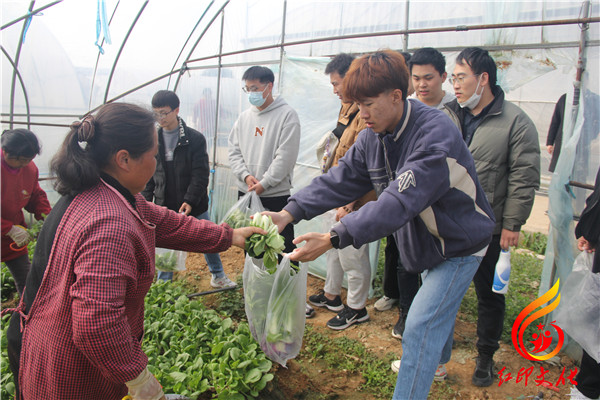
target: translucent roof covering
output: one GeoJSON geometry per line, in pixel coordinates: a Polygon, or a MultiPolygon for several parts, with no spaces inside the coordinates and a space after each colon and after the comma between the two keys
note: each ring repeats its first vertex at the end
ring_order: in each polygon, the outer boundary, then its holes
{"type": "MultiPolygon", "coordinates": [[[[301,147],[294,178],[294,191],[304,186],[319,173],[314,146],[323,133],[335,126],[340,101],[333,94],[324,69],[331,56],[343,51],[359,55],[382,48],[410,51],[426,46],[438,48],[446,56],[447,72],[452,73],[457,53],[466,46],[478,46],[490,50],[499,67],[499,83],[509,100],[522,107],[535,122],[543,149],[554,106],[561,94],[569,93],[569,106],[573,101],[579,54],[585,54],[585,70],[576,124],[577,142],[572,143],[571,162],[564,161],[554,176],[547,172],[550,157],[542,150],[542,188],[548,189],[553,178],[592,184],[600,162],[598,131],[599,13],[599,2],[559,1],[405,1],[213,0],[118,0],[9,1],[2,1],[2,128],[29,126],[39,137],[44,148],[36,161],[43,178],[48,177],[48,163],[73,120],[109,101],[126,101],[148,106],[155,91],[168,88],[177,92],[181,100],[180,114],[187,124],[205,133],[209,144],[209,155],[214,171],[211,177],[211,214],[216,222],[233,203],[237,194],[227,159],[227,136],[239,113],[250,106],[241,89],[243,72],[251,65],[268,65],[276,73],[275,91],[297,110],[302,124],[301,147]]],[[[589,190],[573,188],[576,199],[563,199],[563,205],[570,204],[568,223],[554,229],[572,230],[571,214],[580,212],[589,190]]],[[[553,245],[570,256],[557,264],[565,271],[572,256],[572,242],[567,239],[553,245]]],[[[323,230],[320,221],[299,224],[296,231],[323,230]]],[[[313,272],[324,274],[323,260],[311,264],[313,272]]],[[[49,181],[44,186],[55,200],[49,181]]],[[[565,131],[565,144],[572,134],[565,131]]],[[[447,81],[443,88],[453,91],[447,81]]]]}

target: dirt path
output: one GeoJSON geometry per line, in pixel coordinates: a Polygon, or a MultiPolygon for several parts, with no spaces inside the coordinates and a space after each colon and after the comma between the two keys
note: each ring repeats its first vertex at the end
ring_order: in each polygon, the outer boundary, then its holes
{"type": "Polygon", "coordinates": [[[536,194],[532,211],[526,223],[522,228],[523,231],[532,232],[539,232],[547,235],[549,228],[549,219],[547,214],[549,198],[548,198],[547,194],[540,193],[536,193],[536,194]]]}

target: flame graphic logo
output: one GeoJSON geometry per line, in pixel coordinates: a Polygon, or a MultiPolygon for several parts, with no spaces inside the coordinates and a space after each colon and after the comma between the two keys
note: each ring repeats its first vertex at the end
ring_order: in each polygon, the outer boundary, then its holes
{"type": "MultiPolygon", "coordinates": [[[[555,321],[549,324],[557,331],[558,337],[558,342],[555,349],[549,353],[541,356],[533,354],[526,350],[523,340],[523,336],[526,329],[533,321],[553,311],[559,305],[561,296],[558,292],[560,279],[559,278],[552,288],[524,308],[515,321],[512,328],[512,339],[514,347],[521,356],[532,361],[542,361],[550,359],[558,353],[562,347],[564,340],[564,334],[561,328],[554,324],[555,321]],[[549,302],[554,298],[553,302],[528,316],[533,311],[544,304],[549,302]]],[[[541,323],[537,328],[542,332],[532,335],[533,341],[531,341],[535,347],[534,352],[539,352],[548,348],[551,343],[549,331],[543,332],[543,326],[541,323]]]]}

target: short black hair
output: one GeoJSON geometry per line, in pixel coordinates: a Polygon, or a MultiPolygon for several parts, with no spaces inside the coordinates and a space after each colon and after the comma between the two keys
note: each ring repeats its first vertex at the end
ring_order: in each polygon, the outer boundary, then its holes
{"type": "Polygon", "coordinates": [[[156,92],[152,99],[151,103],[153,108],[159,108],[168,106],[173,110],[179,107],[180,101],[178,97],[175,92],[168,90],[161,90],[156,92]]]}
{"type": "Polygon", "coordinates": [[[245,81],[258,80],[262,83],[274,83],[274,75],[271,69],[261,66],[253,66],[246,70],[243,75],[242,80],[245,81]]]}
{"type": "Polygon", "coordinates": [[[333,73],[337,73],[343,78],[348,70],[351,64],[355,57],[349,54],[345,53],[340,53],[331,60],[327,65],[325,70],[325,74],[329,75],[333,73]]]}
{"type": "Polygon", "coordinates": [[[408,65],[411,73],[412,73],[412,65],[432,65],[441,76],[446,72],[445,68],[446,66],[445,57],[436,49],[430,47],[427,47],[416,50],[412,56],[408,65]]]}
{"type": "Polygon", "coordinates": [[[410,61],[412,57],[410,53],[408,52],[400,52],[400,53],[404,58],[405,62],[407,65],[408,67],[409,61],[410,61]]]}
{"type": "Polygon", "coordinates": [[[40,153],[40,144],[35,134],[30,130],[19,128],[21,129],[5,130],[1,136],[1,147],[3,151],[14,157],[18,157],[33,158],[40,153]]]}
{"type": "Polygon", "coordinates": [[[476,47],[469,47],[461,51],[457,57],[456,64],[464,65],[465,64],[469,65],[474,74],[479,75],[484,72],[488,73],[490,85],[490,90],[495,91],[497,87],[497,67],[495,62],[488,52],[489,51],[476,47]]]}

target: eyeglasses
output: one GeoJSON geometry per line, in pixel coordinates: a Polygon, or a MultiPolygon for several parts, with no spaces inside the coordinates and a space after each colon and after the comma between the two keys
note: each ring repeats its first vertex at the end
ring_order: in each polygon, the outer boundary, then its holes
{"type": "Polygon", "coordinates": [[[263,89],[261,89],[255,86],[247,87],[246,86],[242,87],[242,90],[246,93],[257,92],[261,92],[265,90],[269,83],[268,83],[264,85],[263,89]]]}
{"type": "Polygon", "coordinates": [[[174,111],[175,110],[172,110],[168,112],[154,112],[153,114],[156,120],[160,120],[167,117],[168,115],[174,111]]]}
{"type": "Polygon", "coordinates": [[[450,83],[454,85],[456,83],[463,85],[465,79],[471,77],[475,77],[480,75],[482,74],[464,75],[460,74],[462,75],[455,76],[457,75],[453,75],[449,78],[448,79],[450,83]]]}

